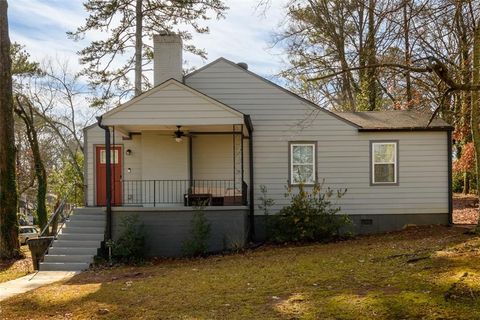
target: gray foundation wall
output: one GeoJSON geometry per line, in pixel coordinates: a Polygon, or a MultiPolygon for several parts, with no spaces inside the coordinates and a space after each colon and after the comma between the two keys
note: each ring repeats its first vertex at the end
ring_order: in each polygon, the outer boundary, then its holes
{"type": "MultiPolygon", "coordinates": [[[[369,234],[387,232],[400,230],[407,225],[429,225],[433,224],[440,225],[449,225],[449,213],[442,213],[440,214],[383,214],[361,215],[348,215],[352,221],[352,225],[344,230],[355,234],[369,234]]],[[[256,215],[255,218],[255,241],[264,241],[266,238],[265,216],[256,215]]]]}
{"type": "MultiPolygon", "coordinates": [[[[146,255],[150,257],[177,257],[182,255],[182,243],[191,236],[191,222],[195,211],[191,208],[174,209],[154,208],[114,208],[112,215],[112,236],[114,240],[118,239],[122,231],[121,221],[123,217],[130,215],[137,215],[139,219],[139,223],[143,225],[146,238],[146,255]]],[[[248,209],[242,208],[210,208],[204,210],[205,216],[211,225],[211,229],[208,250],[213,253],[245,246],[248,234],[248,209]]]]}

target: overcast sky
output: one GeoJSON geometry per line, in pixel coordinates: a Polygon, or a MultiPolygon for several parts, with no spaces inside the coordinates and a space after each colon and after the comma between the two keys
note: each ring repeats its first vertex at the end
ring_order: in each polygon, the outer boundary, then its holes
{"type": "MultiPolygon", "coordinates": [[[[255,8],[259,0],[225,0],[230,9],[226,13],[226,18],[222,20],[212,20],[207,23],[210,28],[210,34],[194,35],[193,43],[200,48],[204,48],[208,53],[208,61],[203,61],[198,57],[188,54],[184,56],[188,67],[199,67],[222,56],[236,62],[247,62],[251,70],[273,80],[272,76],[282,68],[282,56],[279,48],[271,48],[272,37],[282,21],[285,0],[275,0],[273,5],[263,14],[255,8]]],[[[15,0],[9,2],[9,19],[11,40],[23,44],[34,59],[38,61],[51,57],[70,60],[69,67],[79,71],[78,58],[75,53],[87,43],[76,43],[66,37],[66,32],[74,30],[83,23],[86,16],[81,0],[15,0]]]]}

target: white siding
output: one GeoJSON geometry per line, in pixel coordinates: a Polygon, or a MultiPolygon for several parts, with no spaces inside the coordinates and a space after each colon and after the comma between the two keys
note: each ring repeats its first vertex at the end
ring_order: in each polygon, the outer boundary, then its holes
{"type": "Polygon", "coordinates": [[[231,135],[201,135],[192,137],[193,143],[192,157],[193,175],[193,179],[203,180],[207,179],[222,180],[233,180],[233,144],[231,135]]]}
{"type": "Polygon", "coordinates": [[[278,210],[288,202],[283,197],[288,179],[288,141],[317,141],[318,176],[320,181],[325,178],[325,185],[334,188],[348,188],[347,193],[340,203],[343,213],[355,214],[448,213],[447,147],[446,132],[414,132],[360,133],[352,126],[323,111],[314,108],[310,105],[223,60],[219,61],[206,68],[195,73],[186,79],[186,84],[242,112],[251,116],[254,129],[254,141],[255,200],[259,198],[259,185],[265,185],[270,196],[275,199],[276,204],[273,210],[278,210]],[[399,140],[399,186],[370,186],[369,140],[390,140],[399,140]]]}
{"type": "Polygon", "coordinates": [[[142,154],[143,180],[188,180],[188,140],[184,139],[181,143],[177,143],[171,136],[167,136],[154,133],[142,133],[142,144],[143,150],[142,154]]]}
{"type": "Polygon", "coordinates": [[[243,123],[243,117],[240,113],[232,111],[218,103],[213,101],[194,91],[186,88],[177,82],[171,81],[129,102],[104,116],[103,123],[107,125],[197,125],[195,124],[205,125],[239,124],[243,123]]]}

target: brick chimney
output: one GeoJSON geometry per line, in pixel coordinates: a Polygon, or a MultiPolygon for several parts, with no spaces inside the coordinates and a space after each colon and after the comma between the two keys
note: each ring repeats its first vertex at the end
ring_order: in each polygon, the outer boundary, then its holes
{"type": "Polygon", "coordinates": [[[179,35],[172,33],[163,33],[158,35],[153,35],[154,51],[154,84],[155,86],[171,78],[173,78],[183,83],[182,63],[183,61],[182,54],[182,40],[179,35]]]}

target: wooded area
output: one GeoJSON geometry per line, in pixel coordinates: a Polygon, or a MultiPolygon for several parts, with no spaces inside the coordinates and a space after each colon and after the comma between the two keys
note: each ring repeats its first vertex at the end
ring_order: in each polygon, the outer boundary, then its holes
{"type": "MultiPolygon", "coordinates": [[[[480,165],[475,166],[475,159],[480,157],[479,107],[478,92],[480,88],[479,78],[480,30],[480,3],[476,1],[379,0],[359,1],[292,0],[287,10],[288,26],[276,36],[275,45],[286,48],[290,65],[280,74],[290,82],[293,90],[323,106],[339,111],[363,111],[404,109],[437,114],[456,128],[453,135],[455,152],[453,192],[478,193],[477,180],[480,165]]],[[[264,1],[260,3],[268,8],[274,2],[264,1]]]]}

